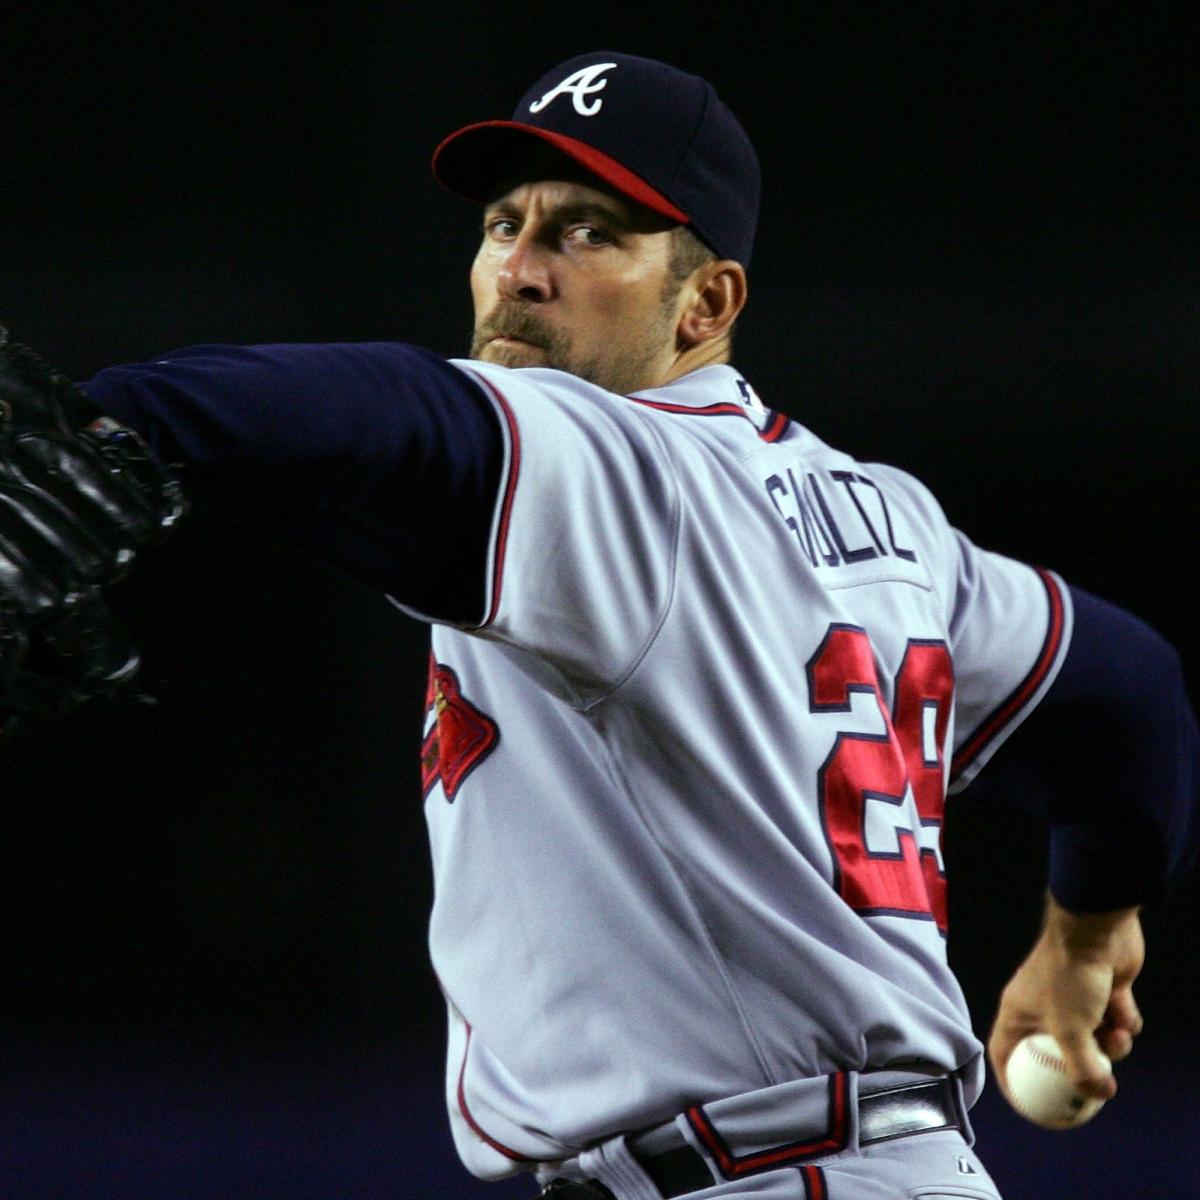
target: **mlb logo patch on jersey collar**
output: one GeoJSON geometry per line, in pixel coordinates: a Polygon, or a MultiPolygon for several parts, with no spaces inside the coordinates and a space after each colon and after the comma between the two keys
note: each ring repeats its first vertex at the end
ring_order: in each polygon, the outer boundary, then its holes
{"type": "Polygon", "coordinates": [[[648,394],[629,396],[634,402],[657,411],[709,417],[736,415],[751,421],[764,441],[774,442],[783,437],[790,425],[790,418],[767,408],[747,381],[731,366],[721,364],[700,369],[648,394]],[[725,389],[730,399],[713,403],[713,375],[718,372],[726,374],[730,385],[725,389]]]}

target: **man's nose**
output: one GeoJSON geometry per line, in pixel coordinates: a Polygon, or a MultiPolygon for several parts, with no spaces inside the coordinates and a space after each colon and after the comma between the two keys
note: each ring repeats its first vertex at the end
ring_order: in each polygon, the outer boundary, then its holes
{"type": "Polygon", "coordinates": [[[508,247],[499,268],[497,280],[499,293],[503,299],[541,302],[549,299],[552,294],[552,282],[550,252],[536,240],[533,229],[523,229],[508,247]]]}

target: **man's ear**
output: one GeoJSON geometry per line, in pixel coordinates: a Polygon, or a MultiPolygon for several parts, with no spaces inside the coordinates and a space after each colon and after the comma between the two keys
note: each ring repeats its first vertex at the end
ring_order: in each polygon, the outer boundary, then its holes
{"type": "Polygon", "coordinates": [[[680,316],[677,328],[677,342],[684,349],[727,335],[745,305],[748,293],[746,275],[743,267],[734,260],[716,260],[700,267],[693,278],[684,286],[691,296],[680,316]]]}

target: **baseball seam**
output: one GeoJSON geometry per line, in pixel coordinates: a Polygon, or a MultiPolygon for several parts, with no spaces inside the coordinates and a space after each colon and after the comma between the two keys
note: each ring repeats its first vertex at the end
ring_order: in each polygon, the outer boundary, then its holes
{"type": "Polygon", "coordinates": [[[1042,1050],[1027,1047],[1026,1051],[1034,1062],[1047,1067],[1062,1074],[1066,1074],[1066,1065],[1064,1060],[1058,1056],[1042,1050]]]}

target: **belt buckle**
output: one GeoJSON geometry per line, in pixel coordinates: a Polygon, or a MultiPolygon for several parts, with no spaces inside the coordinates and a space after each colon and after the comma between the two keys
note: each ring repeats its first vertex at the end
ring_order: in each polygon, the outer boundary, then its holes
{"type": "Polygon", "coordinates": [[[859,1145],[866,1145],[920,1133],[960,1128],[952,1083],[948,1076],[923,1082],[907,1084],[858,1097],[859,1145]]]}

